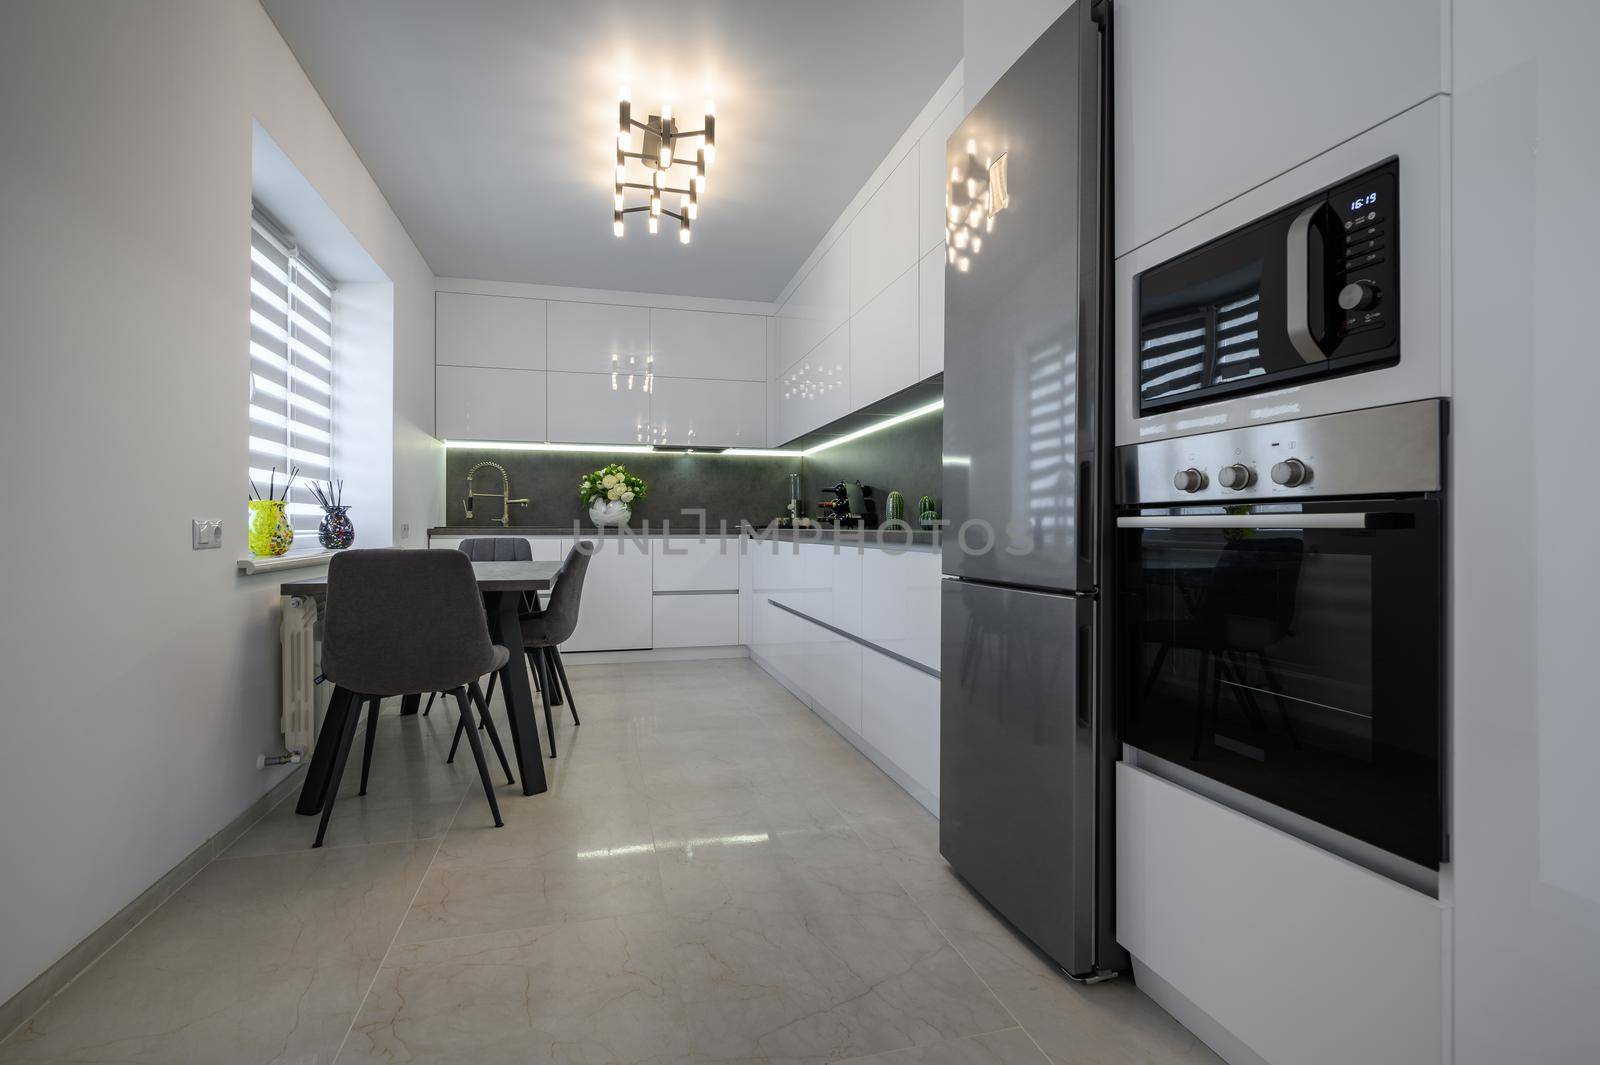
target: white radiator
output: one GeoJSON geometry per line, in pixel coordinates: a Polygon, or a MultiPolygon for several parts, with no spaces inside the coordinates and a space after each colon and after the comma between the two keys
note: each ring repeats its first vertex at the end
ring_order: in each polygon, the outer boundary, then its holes
{"type": "Polygon", "coordinates": [[[308,596],[297,596],[284,599],[280,625],[282,676],[281,726],[287,751],[306,753],[313,749],[317,724],[317,701],[315,679],[317,675],[315,631],[317,612],[315,600],[308,596]]]}

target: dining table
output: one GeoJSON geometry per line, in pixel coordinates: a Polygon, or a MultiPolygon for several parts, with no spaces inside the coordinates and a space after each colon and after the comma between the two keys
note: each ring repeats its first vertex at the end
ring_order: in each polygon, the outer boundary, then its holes
{"type": "MultiPolygon", "coordinates": [[[[485,607],[490,639],[511,652],[508,662],[499,672],[499,682],[507,703],[509,725],[524,795],[543,793],[548,789],[537,729],[532,690],[523,655],[520,615],[527,597],[527,606],[537,610],[539,593],[553,588],[562,563],[545,561],[473,561],[472,568],[485,607]]],[[[351,693],[336,688],[323,721],[296,809],[302,815],[320,814],[330,788],[338,738],[344,731],[348,715],[359,713],[361,704],[351,693]]],[[[328,589],[326,574],[282,582],[279,593],[286,597],[311,597],[324,609],[328,589]]],[[[414,714],[420,701],[420,692],[403,696],[402,714],[414,714]]]]}

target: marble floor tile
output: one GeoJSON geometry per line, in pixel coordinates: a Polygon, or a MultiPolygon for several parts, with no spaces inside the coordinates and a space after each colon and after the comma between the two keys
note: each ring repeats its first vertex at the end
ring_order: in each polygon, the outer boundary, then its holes
{"type": "MultiPolygon", "coordinates": [[[[1125,980],[1086,988],[1067,980],[968,888],[938,853],[938,821],[823,721],[747,659],[705,662],[567,664],[584,725],[556,708],[558,759],[544,759],[549,791],[526,797],[492,768],[506,827],[494,829],[469,755],[444,764],[458,712],[437,702],[429,717],[400,718],[392,700],[381,717],[368,796],[359,796],[359,749],[344,778],[325,849],[309,851],[317,819],[296,816],[291,795],[0,1047],[0,1062],[254,1063],[472,1062],[577,1065],[815,1065],[847,1061],[887,1065],[1216,1065],[1210,1051],[1125,980]]],[[[491,708],[507,740],[503,700],[491,708]]]]}
{"type": "Polygon", "coordinates": [[[339,1058],[341,1065],[370,1062],[461,1063],[465,1065],[591,1065],[679,1061],[690,1051],[685,1011],[670,974],[672,932],[661,914],[643,914],[543,926],[539,928],[395,947],[379,973],[339,1058]]]}
{"type": "Polygon", "coordinates": [[[696,1061],[757,1060],[783,1065],[835,1061],[1011,1027],[1015,1022],[937,931],[914,908],[897,917],[860,914],[806,914],[725,906],[713,912],[680,917],[674,959],[688,1016],[690,1042],[696,1061]]]}
{"type": "Polygon", "coordinates": [[[1045,1057],[1024,1029],[1016,1027],[995,1032],[936,1043],[852,1060],[851,1065],[1049,1065],[1049,1059],[1045,1057]]]}
{"type": "Polygon", "coordinates": [[[313,853],[214,861],[0,1047],[0,1062],[331,1063],[399,925],[436,845],[406,843],[321,850],[313,853]]]}

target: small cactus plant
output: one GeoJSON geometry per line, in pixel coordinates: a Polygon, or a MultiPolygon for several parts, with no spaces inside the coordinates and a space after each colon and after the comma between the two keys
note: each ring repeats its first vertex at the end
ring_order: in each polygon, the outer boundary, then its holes
{"type": "Polygon", "coordinates": [[[918,515],[919,523],[925,528],[933,526],[939,519],[939,514],[933,497],[924,494],[918,501],[918,515]]]}
{"type": "Polygon", "coordinates": [[[903,494],[898,491],[892,491],[887,494],[885,509],[885,521],[905,522],[905,500],[903,494]]]}

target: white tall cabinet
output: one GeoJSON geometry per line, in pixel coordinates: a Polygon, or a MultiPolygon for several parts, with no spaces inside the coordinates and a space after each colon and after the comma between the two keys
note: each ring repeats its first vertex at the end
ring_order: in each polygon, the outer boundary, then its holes
{"type": "Polygon", "coordinates": [[[778,310],[778,357],[770,372],[770,400],[778,416],[769,420],[769,442],[783,444],[934,376],[943,371],[943,298],[945,174],[945,143],[964,115],[959,66],[914,122],[790,284],[778,310]]]}

